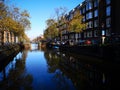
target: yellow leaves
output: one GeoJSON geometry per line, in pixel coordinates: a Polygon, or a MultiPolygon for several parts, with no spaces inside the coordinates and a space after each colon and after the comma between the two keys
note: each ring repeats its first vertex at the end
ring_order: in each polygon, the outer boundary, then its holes
{"type": "Polygon", "coordinates": [[[0,20],[0,24],[2,28],[3,31],[5,27],[6,31],[7,30],[11,31],[18,35],[19,32],[19,34],[24,31],[22,26],[17,22],[12,19],[13,18],[7,17],[5,18],[0,20]]]}
{"type": "MultiPolygon", "coordinates": [[[[7,15],[7,10],[5,9],[7,9],[5,5],[4,4],[0,4],[0,20],[4,19],[7,15]]],[[[2,21],[2,23],[3,23],[3,22],[2,21]]]]}
{"type": "Polygon", "coordinates": [[[79,11],[76,11],[76,12],[73,17],[73,18],[69,23],[70,27],[69,25],[71,31],[77,32],[81,32],[82,30],[85,26],[86,25],[82,23],[82,14],[81,16],[79,11]]]}
{"type": "Polygon", "coordinates": [[[17,36],[22,38],[23,40],[23,38],[28,39],[26,35],[25,37],[25,29],[30,29],[30,21],[29,20],[30,16],[28,12],[26,11],[28,10],[20,11],[20,8],[13,6],[7,6],[6,4],[2,3],[0,3],[0,31],[9,30],[11,32],[12,32],[17,36]]]}
{"type": "Polygon", "coordinates": [[[52,38],[58,35],[57,24],[55,20],[53,19],[48,19],[47,21],[46,19],[47,28],[44,33],[45,38],[52,38]]]}

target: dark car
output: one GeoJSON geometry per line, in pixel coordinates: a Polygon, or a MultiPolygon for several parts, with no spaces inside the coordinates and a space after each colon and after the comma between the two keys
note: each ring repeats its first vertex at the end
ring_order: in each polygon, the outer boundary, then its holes
{"type": "Polygon", "coordinates": [[[105,39],[105,43],[108,44],[120,44],[120,37],[118,36],[114,36],[110,37],[106,37],[105,39]]]}

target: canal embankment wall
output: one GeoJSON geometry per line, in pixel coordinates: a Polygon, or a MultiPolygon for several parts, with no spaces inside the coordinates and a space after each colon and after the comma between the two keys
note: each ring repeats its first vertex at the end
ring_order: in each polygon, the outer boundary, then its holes
{"type": "Polygon", "coordinates": [[[14,57],[19,53],[22,48],[20,44],[13,44],[9,45],[1,45],[0,48],[0,71],[3,70],[4,67],[12,60],[13,60],[14,57]]]}
{"type": "Polygon", "coordinates": [[[86,55],[100,58],[111,61],[115,60],[119,62],[120,62],[119,58],[120,60],[120,45],[111,45],[97,46],[99,45],[93,46],[69,46],[65,45],[67,46],[60,46],[60,51],[68,52],[73,53],[86,55]]]}
{"type": "Polygon", "coordinates": [[[16,54],[21,50],[21,46],[18,44],[13,44],[9,45],[4,45],[0,46],[0,64],[4,63],[5,61],[6,63],[7,58],[8,58],[15,55],[16,54]]]}

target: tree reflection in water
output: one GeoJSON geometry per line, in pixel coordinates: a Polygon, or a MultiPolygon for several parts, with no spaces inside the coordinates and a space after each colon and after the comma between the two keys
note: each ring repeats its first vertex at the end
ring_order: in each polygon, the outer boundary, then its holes
{"type": "Polygon", "coordinates": [[[47,61],[48,65],[48,72],[50,73],[54,73],[53,81],[57,82],[58,87],[62,89],[63,90],[70,90],[68,84],[69,81],[66,80],[71,80],[75,88],[73,89],[82,90],[92,90],[90,89],[99,90],[97,89],[101,90],[106,89],[106,90],[111,88],[111,79],[110,81],[111,76],[109,75],[112,73],[99,67],[102,63],[102,62],[98,60],[97,62],[93,62],[94,61],[92,57],[91,60],[92,62],[88,62],[88,58],[90,61],[90,58],[88,57],[83,58],[82,56],[80,57],[78,57],[74,55],[66,53],[62,53],[57,51],[51,50],[47,50],[49,51],[45,51],[45,57],[47,61]]]}
{"type": "Polygon", "coordinates": [[[67,79],[66,75],[63,75],[65,74],[61,72],[59,68],[61,67],[59,65],[60,61],[60,57],[57,57],[59,56],[55,53],[57,52],[52,51],[48,50],[50,51],[45,51],[45,54],[44,54],[47,61],[48,67],[48,71],[49,73],[53,73],[54,75],[52,79],[53,83],[54,81],[57,88],[57,90],[75,90],[75,88],[73,88],[73,86],[70,80],[68,79],[67,79]]]}
{"type": "Polygon", "coordinates": [[[26,73],[25,67],[25,63],[27,55],[27,51],[24,51],[20,54],[22,55],[18,58],[16,58],[14,65],[13,64],[11,68],[9,68],[8,74],[5,80],[1,81],[0,82],[0,90],[32,90],[32,86],[33,78],[30,74],[26,73]]]}

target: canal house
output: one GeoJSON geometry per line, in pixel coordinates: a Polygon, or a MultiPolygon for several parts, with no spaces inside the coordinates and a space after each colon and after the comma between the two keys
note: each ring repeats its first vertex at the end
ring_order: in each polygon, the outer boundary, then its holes
{"type": "Polygon", "coordinates": [[[10,30],[5,30],[2,28],[0,28],[0,45],[2,45],[6,44],[4,45],[16,43],[17,41],[17,37],[13,34],[15,33],[8,31],[10,30]]]}
{"type": "MultiPolygon", "coordinates": [[[[6,44],[4,45],[9,44],[15,43],[19,40],[16,39],[19,39],[15,36],[14,32],[10,31],[9,28],[5,27],[7,26],[2,25],[3,22],[1,20],[0,27],[0,45],[2,45],[6,44]]],[[[0,5],[2,5],[4,2],[4,0],[0,0],[0,5]]],[[[1,7],[2,7],[3,6],[1,6],[1,7]]]]}
{"type": "Polygon", "coordinates": [[[65,15],[66,21],[66,22],[60,25],[59,28],[60,31],[62,35],[61,36],[61,40],[64,41],[64,42],[73,40],[75,44],[86,41],[90,41],[92,45],[93,44],[102,44],[106,43],[106,40],[111,40],[111,38],[116,37],[115,39],[120,37],[119,22],[120,24],[120,13],[118,12],[119,4],[119,0],[86,0],[77,6],[67,14],[65,15]],[[83,17],[82,18],[82,23],[85,23],[86,25],[86,26],[82,32],[69,32],[69,28],[68,27],[69,23],[75,14],[75,13],[78,9],[83,17]]]}

